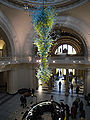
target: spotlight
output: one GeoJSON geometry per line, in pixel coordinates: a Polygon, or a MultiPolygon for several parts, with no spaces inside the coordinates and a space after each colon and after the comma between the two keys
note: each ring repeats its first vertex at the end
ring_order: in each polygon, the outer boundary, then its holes
{"type": "Polygon", "coordinates": [[[55,63],[55,61],[52,62],[55,63]]]}
{"type": "Polygon", "coordinates": [[[73,61],[73,63],[76,63],[76,61],[73,61]]]}
{"type": "Polygon", "coordinates": [[[81,61],[78,62],[81,63],[81,61]]]}

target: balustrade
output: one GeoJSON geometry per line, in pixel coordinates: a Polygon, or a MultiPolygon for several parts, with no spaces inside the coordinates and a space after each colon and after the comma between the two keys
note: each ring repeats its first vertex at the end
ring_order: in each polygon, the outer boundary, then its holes
{"type": "MultiPolygon", "coordinates": [[[[9,65],[14,65],[24,63],[32,63],[33,64],[34,63],[39,64],[41,62],[39,57],[30,55],[31,56],[25,56],[19,57],[21,56],[15,57],[0,57],[0,71],[7,70],[8,69],[9,65]],[[6,67],[7,65],[8,67],[6,67]]],[[[62,55],[64,56],[54,56],[48,57],[48,60],[49,64],[53,64],[66,65],[64,64],[71,65],[69,64],[74,65],[75,63],[75,65],[79,64],[88,65],[89,67],[90,63],[87,59],[86,57],[80,56],[66,56],[62,55]]]]}

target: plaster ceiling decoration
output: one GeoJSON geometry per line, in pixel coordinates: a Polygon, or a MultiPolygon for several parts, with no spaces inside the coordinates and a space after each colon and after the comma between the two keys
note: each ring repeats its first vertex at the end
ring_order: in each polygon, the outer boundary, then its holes
{"type": "MultiPolygon", "coordinates": [[[[89,0],[44,0],[44,4],[47,5],[51,5],[56,7],[57,9],[64,10],[74,7],[81,5],[89,0]]],[[[24,10],[24,6],[29,6],[27,7],[35,8],[37,4],[38,6],[42,5],[43,0],[0,0],[1,3],[11,7],[17,8],[21,9],[22,7],[24,10]]]]}

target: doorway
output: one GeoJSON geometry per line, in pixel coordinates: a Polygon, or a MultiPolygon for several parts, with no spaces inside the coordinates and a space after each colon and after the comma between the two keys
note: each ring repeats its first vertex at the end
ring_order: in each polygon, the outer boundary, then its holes
{"type": "MultiPolygon", "coordinates": [[[[84,82],[85,84],[84,75],[85,75],[84,72],[86,71],[82,70],[70,69],[68,69],[68,75],[69,89],[69,94],[71,94],[72,93],[71,86],[73,83],[73,94],[76,94],[76,89],[78,85],[79,87],[79,94],[84,94],[84,82]]],[[[60,68],[56,68],[55,71],[54,77],[55,83],[54,81],[55,85],[54,83],[54,89],[62,93],[65,93],[66,82],[67,76],[66,69],[60,68]],[[61,84],[61,88],[60,86],[61,84]]]]}
{"type": "Polygon", "coordinates": [[[9,82],[8,78],[9,79],[8,75],[8,71],[3,71],[5,72],[0,72],[0,93],[6,93],[8,90],[8,80],[9,82]]]}

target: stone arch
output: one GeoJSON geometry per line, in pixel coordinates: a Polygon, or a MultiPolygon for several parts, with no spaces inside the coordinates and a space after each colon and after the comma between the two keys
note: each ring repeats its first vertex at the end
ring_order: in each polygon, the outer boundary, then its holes
{"type": "Polygon", "coordinates": [[[14,56],[15,54],[15,45],[14,41],[15,37],[16,37],[15,32],[12,26],[9,22],[7,18],[2,12],[1,10],[0,13],[0,27],[2,32],[3,30],[3,33],[6,37],[6,41],[5,41],[9,46],[10,48],[11,46],[11,52],[9,48],[9,51],[10,53],[9,54],[10,56],[14,56]]]}
{"type": "Polygon", "coordinates": [[[88,53],[89,49],[88,42],[87,34],[85,34],[89,32],[87,32],[89,28],[88,28],[87,24],[86,24],[82,21],[73,17],[69,16],[62,16],[58,17],[58,21],[57,19],[54,25],[53,28],[53,30],[56,24],[57,23],[59,27],[59,28],[61,31],[65,29],[67,29],[69,33],[71,30],[74,34],[75,31],[75,36],[76,34],[78,38],[82,40],[81,41],[85,50],[85,56],[88,57],[88,53]]]}

